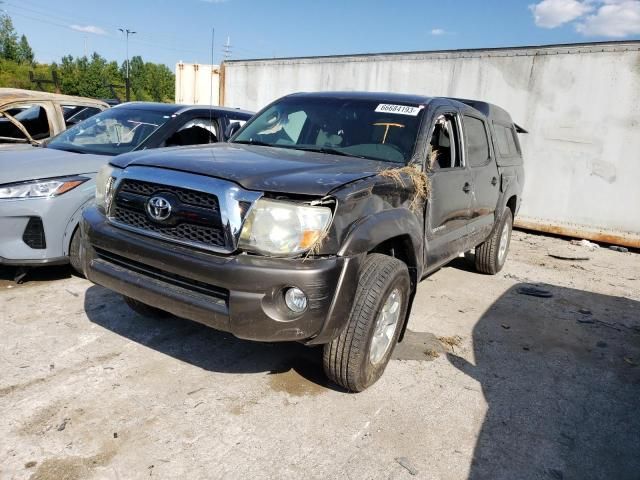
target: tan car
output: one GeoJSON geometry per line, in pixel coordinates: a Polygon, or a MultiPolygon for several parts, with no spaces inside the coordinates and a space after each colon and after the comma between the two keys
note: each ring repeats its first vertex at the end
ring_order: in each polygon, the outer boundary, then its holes
{"type": "Polygon", "coordinates": [[[0,150],[21,145],[36,145],[49,138],[58,134],[67,128],[108,108],[108,104],[99,100],[44,92],[6,88],[0,88],[0,150]]]}

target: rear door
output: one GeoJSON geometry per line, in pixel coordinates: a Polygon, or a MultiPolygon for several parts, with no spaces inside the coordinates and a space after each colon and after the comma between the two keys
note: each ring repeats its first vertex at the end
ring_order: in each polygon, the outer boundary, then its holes
{"type": "Polygon", "coordinates": [[[471,175],[471,186],[473,190],[471,209],[471,220],[469,227],[470,248],[477,246],[488,238],[495,222],[496,209],[499,196],[500,180],[489,131],[488,125],[485,119],[466,112],[463,117],[463,127],[467,162],[469,166],[471,175]]]}
{"type": "Polygon", "coordinates": [[[472,202],[470,173],[466,164],[461,133],[461,121],[459,113],[453,109],[442,109],[436,112],[430,134],[431,139],[428,154],[427,165],[432,187],[431,197],[427,204],[425,225],[427,268],[431,270],[451,259],[463,251],[468,241],[468,224],[470,219],[472,202]]]}

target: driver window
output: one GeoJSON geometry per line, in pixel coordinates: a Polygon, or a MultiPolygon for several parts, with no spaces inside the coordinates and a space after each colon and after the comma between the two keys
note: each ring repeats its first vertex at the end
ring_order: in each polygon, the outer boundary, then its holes
{"type": "Polygon", "coordinates": [[[215,119],[211,119],[207,118],[196,118],[188,121],[168,138],[163,145],[167,147],[174,146],[182,146],[204,144],[214,143],[218,142],[218,126],[215,119]]]}
{"type": "Polygon", "coordinates": [[[460,153],[458,137],[457,120],[455,115],[451,114],[444,114],[437,117],[431,139],[428,158],[429,170],[437,170],[451,168],[458,168],[462,166],[462,161],[460,153]]]}

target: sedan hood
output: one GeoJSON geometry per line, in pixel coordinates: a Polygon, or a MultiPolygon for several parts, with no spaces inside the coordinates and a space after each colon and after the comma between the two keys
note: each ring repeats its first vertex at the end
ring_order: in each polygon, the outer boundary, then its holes
{"type": "Polygon", "coordinates": [[[374,175],[381,170],[398,165],[393,163],[290,149],[236,144],[217,144],[212,146],[182,147],[131,153],[119,156],[111,160],[111,164],[124,168],[131,165],[159,167],[204,175],[232,181],[249,190],[319,196],[326,195],[337,187],[359,179],[374,175]]]}
{"type": "Polygon", "coordinates": [[[0,151],[0,184],[10,183],[30,180],[93,173],[97,172],[102,165],[107,163],[110,157],[106,156],[89,154],[80,154],[48,148],[32,147],[28,149],[0,151]]]}
{"type": "Polygon", "coordinates": [[[35,148],[32,144],[28,143],[0,143],[0,152],[2,152],[12,150],[27,150],[35,148]]]}

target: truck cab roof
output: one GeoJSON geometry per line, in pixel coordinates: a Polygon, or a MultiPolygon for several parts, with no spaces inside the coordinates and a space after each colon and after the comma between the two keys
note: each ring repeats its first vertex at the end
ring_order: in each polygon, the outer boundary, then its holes
{"type": "Polygon", "coordinates": [[[527,133],[525,130],[514,122],[508,112],[499,106],[483,101],[453,97],[449,97],[429,96],[388,92],[367,92],[345,91],[328,91],[326,92],[301,92],[288,95],[288,97],[293,98],[299,97],[304,98],[317,98],[348,99],[372,101],[378,101],[382,103],[403,103],[413,104],[419,106],[426,106],[435,101],[443,101],[461,104],[473,108],[485,116],[488,120],[507,125],[515,125],[518,133],[527,133]]]}

